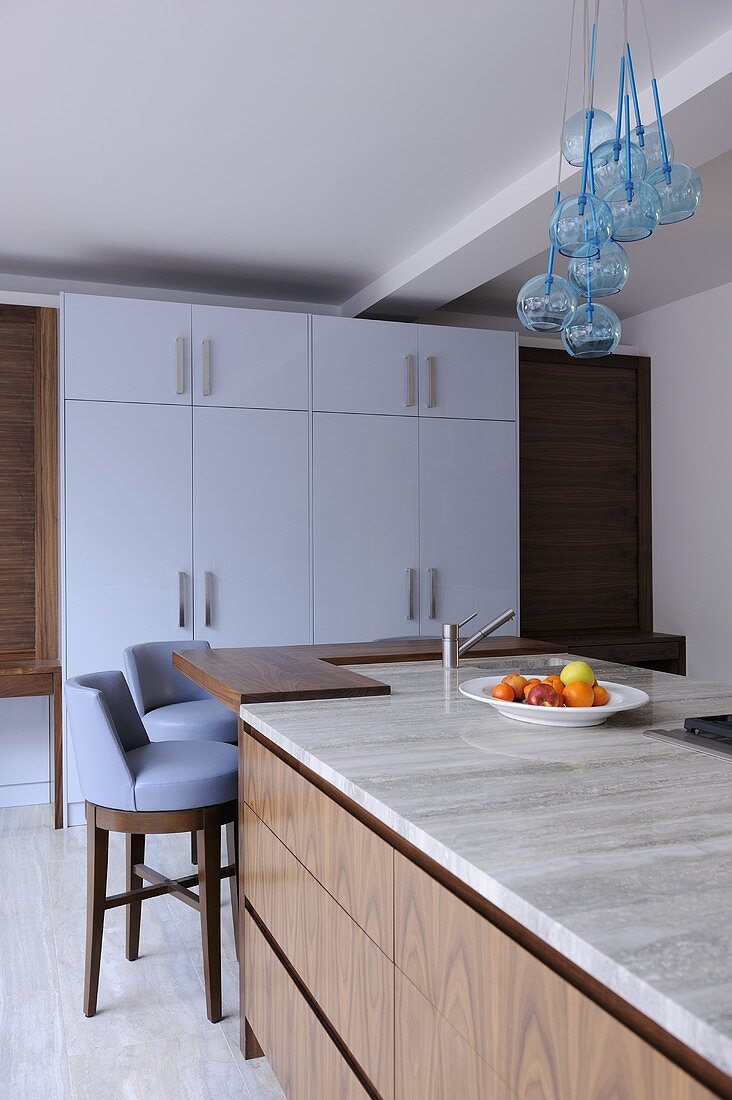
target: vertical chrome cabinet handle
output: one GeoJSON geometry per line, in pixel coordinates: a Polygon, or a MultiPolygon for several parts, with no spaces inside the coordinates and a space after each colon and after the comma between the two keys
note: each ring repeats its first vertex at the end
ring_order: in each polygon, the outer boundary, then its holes
{"type": "Polygon", "coordinates": [[[406,574],[406,619],[411,621],[414,617],[414,580],[415,570],[412,568],[407,568],[405,572],[406,574]]]}
{"type": "Polygon", "coordinates": [[[203,376],[203,396],[211,396],[211,341],[205,338],[202,342],[203,376]]]}
{"type": "Polygon", "coordinates": [[[186,572],[178,572],[179,603],[179,609],[178,624],[180,628],[186,628],[186,572]]]}
{"type": "Polygon", "coordinates": [[[436,357],[432,356],[427,356],[428,374],[428,395],[427,408],[434,408],[436,405],[436,357]]]}
{"type": "Polygon", "coordinates": [[[415,401],[414,388],[414,356],[406,354],[405,359],[406,387],[405,407],[409,407],[413,406],[415,401]]]}
{"type": "Polygon", "coordinates": [[[209,570],[204,573],[205,599],[205,612],[204,623],[205,627],[212,627],[212,589],[213,575],[209,570]]]}
{"type": "Polygon", "coordinates": [[[176,394],[183,394],[185,391],[185,372],[184,368],[185,350],[185,337],[178,337],[176,341],[177,361],[177,379],[176,394]]]}
{"type": "Polygon", "coordinates": [[[429,568],[427,571],[428,584],[429,588],[429,609],[428,616],[431,620],[436,618],[436,574],[437,572],[435,568],[429,568]]]}

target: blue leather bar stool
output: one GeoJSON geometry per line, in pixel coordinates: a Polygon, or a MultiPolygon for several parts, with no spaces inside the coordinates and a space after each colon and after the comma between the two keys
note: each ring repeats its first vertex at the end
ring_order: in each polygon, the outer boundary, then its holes
{"type": "Polygon", "coordinates": [[[226,876],[237,882],[237,748],[217,741],[175,740],[151,742],[120,670],[75,677],[66,682],[67,719],[86,807],[87,829],[87,929],[83,1012],[89,1017],[96,1012],[105,910],[126,904],[126,956],[131,962],[138,958],[142,901],[168,893],[200,911],[207,1014],[212,1023],[221,1020],[220,884],[226,876]],[[144,864],[145,835],[196,831],[198,836],[199,873],[171,880],[144,864]],[[126,891],[106,896],[109,831],[126,833],[126,891]],[[220,867],[221,826],[226,825],[230,867],[220,867]],[[199,886],[198,895],[190,887],[199,886]]]}
{"type": "Polygon", "coordinates": [[[208,641],[162,641],[134,645],[124,650],[123,657],[125,673],[136,706],[151,740],[155,741],[192,739],[237,743],[237,718],[234,713],[173,667],[172,658],[174,650],[210,649],[208,641]]]}

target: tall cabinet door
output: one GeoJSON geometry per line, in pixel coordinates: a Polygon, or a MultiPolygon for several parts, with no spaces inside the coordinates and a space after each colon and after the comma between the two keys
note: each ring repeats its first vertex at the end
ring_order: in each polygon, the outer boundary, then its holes
{"type": "Polygon", "coordinates": [[[193,305],[192,312],[194,360],[194,400],[196,404],[234,407],[307,410],[309,405],[307,314],[274,311],[193,305]]]}
{"type": "MultiPolygon", "coordinates": [[[[191,461],[192,409],[168,405],[67,401],[65,415],[65,518],[66,676],[122,667],[122,651],[126,646],[143,641],[191,639],[192,633],[191,461]]],[[[73,804],[82,800],[70,744],[67,773],[67,801],[73,804]]],[[[80,823],[79,813],[70,823],[80,823]]]]}
{"type": "MultiPolygon", "coordinates": [[[[478,613],[473,627],[481,626],[510,606],[517,609],[517,454],[515,423],[420,418],[420,556],[422,572],[421,633],[437,634],[443,622],[458,622],[474,611],[478,613]]],[[[502,633],[518,633],[515,620],[502,628],[502,633]]]]}
{"type": "Polygon", "coordinates": [[[329,316],[313,316],[313,407],[315,411],[374,413],[415,416],[418,412],[417,345],[415,325],[367,319],[342,318],[329,316]]]}
{"type": "Polygon", "coordinates": [[[142,402],[191,405],[191,306],[187,304],[86,295],[65,294],[63,300],[65,397],[73,399],[142,402]]]}
{"type": "Polygon", "coordinates": [[[213,647],[307,644],[310,640],[310,596],[308,436],[308,414],[304,412],[195,407],[194,412],[194,491],[195,637],[209,640],[213,647]]]}
{"type": "Polygon", "coordinates": [[[420,369],[420,417],[455,417],[471,419],[516,420],[516,355],[517,339],[515,333],[477,329],[462,329],[445,326],[418,325],[418,334],[420,369]]]}
{"type": "Polygon", "coordinates": [[[419,634],[418,561],[418,421],[410,417],[316,413],[313,417],[313,505],[315,642],[361,641],[394,636],[409,636],[419,634]]]}

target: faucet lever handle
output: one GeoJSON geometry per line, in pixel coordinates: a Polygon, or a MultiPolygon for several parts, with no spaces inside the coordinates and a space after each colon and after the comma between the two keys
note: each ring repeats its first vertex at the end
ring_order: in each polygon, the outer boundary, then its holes
{"type": "Polygon", "coordinates": [[[458,624],[458,631],[473,619],[477,616],[477,611],[475,611],[458,624]]]}

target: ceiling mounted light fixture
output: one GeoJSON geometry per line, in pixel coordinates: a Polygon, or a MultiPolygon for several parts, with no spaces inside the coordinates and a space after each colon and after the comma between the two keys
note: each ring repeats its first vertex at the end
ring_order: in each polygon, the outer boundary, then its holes
{"type": "Polygon", "coordinates": [[[664,128],[644,1],[638,0],[646,39],[656,122],[646,129],[642,121],[628,30],[628,0],[620,0],[623,19],[623,46],[620,60],[616,119],[593,106],[600,0],[594,0],[594,15],[590,29],[590,0],[581,0],[583,52],[582,73],[582,109],[567,119],[570,81],[578,0],[573,0],[570,26],[568,62],[560,142],[559,168],[549,229],[550,246],[547,273],[530,278],[519,291],[516,310],[523,327],[536,333],[560,332],[565,349],[575,358],[596,358],[613,353],[622,333],[619,319],[610,308],[594,301],[620,292],[628,281],[629,257],[622,245],[647,238],[659,227],[690,218],[698,208],[702,187],[698,173],[690,166],[673,160],[675,150],[664,128]],[[582,169],[579,191],[561,200],[562,160],[582,169]],[[569,259],[568,278],[554,273],[557,252],[569,259]],[[635,122],[631,138],[631,100],[635,122]]]}

